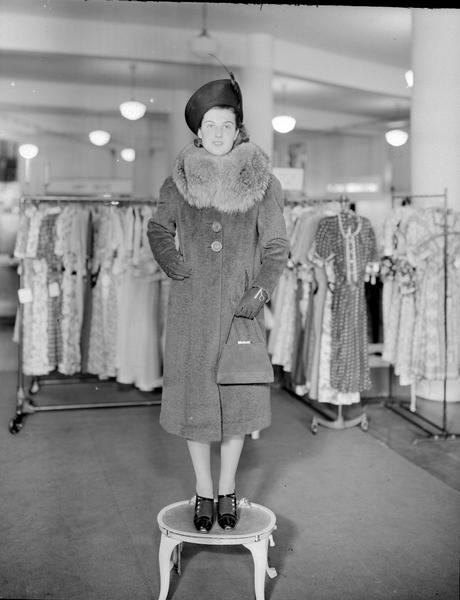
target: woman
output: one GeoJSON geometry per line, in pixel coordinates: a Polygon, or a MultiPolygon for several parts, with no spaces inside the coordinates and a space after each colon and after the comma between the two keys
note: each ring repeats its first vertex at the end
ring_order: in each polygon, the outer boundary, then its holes
{"type": "Polygon", "coordinates": [[[257,318],[264,331],[262,308],[275,287],[287,261],[288,245],[282,208],[283,204],[280,183],[270,172],[268,159],[261,149],[250,141],[244,129],[241,91],[231,72],[230,79],[212,81],[199,88],[191,97],[185,109],[185,120],[197,139],[179,153],[171,174],[161,188],[157,215],[149,221],[148,234],[153,254],[162,269],[172,280],[168,307],[162,401],[160,422],[164,429],[186,439],[196,477],[195,527],[202,532],[210,531],[214,521],[214,491],[211,470],[211,442],[220,442],[221,460],[218,488],[217,521],[223,529],[232,529],[238,520],[235,487],[236,473],[246,434],[269,426],[271,418],[269,384],[221,385],[216,384],[216,370],[219,353],[225,341],[234,315],[244,320],[257,318]]]}

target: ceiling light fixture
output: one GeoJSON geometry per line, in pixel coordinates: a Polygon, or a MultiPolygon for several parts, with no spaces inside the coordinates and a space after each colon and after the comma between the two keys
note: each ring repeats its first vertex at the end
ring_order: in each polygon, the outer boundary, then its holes
{"type": "Polygon", "coordinates": [[[209,54],[217,54],[219,50],[219,45],[217,41],[208,34],[207,27],[207,3],[202,3],[202,16],[203,24],[201,33],[189,41],[189,47],[192,53],[202,60],[209,60],[209,54]]]}
{"type": "Polygon", "coordinates": [[[38,145],[27,143],[19,146],[18,151],[21,157],[29,160],[34,158],[38,155],[39,151],[38,145]]]}
{"type": "Polygon", "coordinates": [[[126,147],[128,148],[123,148],[120,153],[122,159],[127,162],[132,162],[135,160],[135,156],[136,154],[134,149],[132,148],[126,147]]]}
{"type": "Polygon", "coordinates": [[[111,137],[110,133],[104,130],[93,130],[88,134],[90,139],[91,143],[97,146],[104,146],[109,142],[111,137]]]}
{"type": "Polygon", "coordinates": [[[137,120],[143,117],[146,111],[146,105],[140,101],[134,100],[134,83],[136,64],[130,65],[131,75],[131,99],[120,104],[119,108],[121,113],[123,117],[129,120],[137,120]]]}
{"type": "MultiPolygon", "coordinates": [[[[272,125],[273,129],[279,133],[287,133],[291,131],[295,128],[296,122],[295,118],[286,114],[276,115],[272,120],[272,125]]],[[[283,104],[286,104],[285,100],[286,96],[286,86],[284,83],[283,88],[283,104]]]]}
{"type": "Polygon", "coordinates": [[[280,133],[287,133],[291,131],[295,128],[296,123],[296,119],[288,115],[278,115],[272,119],[272,125],[274,130],[280,133]]]}
{"type": "Polygon", "coordinates": [[[397,147],[404,145],[407,141],[409,136],[407,132],[400,129],[393,129],[385,132],[385,138],[388,144],[392,146],[397,147]]]}

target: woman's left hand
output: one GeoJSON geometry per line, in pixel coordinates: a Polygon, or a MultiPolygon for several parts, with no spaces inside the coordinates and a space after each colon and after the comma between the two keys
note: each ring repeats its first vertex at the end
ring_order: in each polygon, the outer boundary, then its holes
{"type": "Polygon", "coordinates": [[[269,298],[267,291],[263,288],[257,287],[251,287],[244,295],[239,304],[235,312],[235,316],[247,318],[251,319],[255,318],[269,298]]]}

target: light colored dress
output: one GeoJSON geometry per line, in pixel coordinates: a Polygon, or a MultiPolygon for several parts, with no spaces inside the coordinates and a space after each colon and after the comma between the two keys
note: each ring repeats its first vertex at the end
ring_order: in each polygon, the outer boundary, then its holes
{"type": "Polygon", "coordinates": [[[124,270],[119,282],[118,291],[118,305],[119,311],[118,334],[117,381],[124,384],[132,384],[142,391],[151,391],[162,386],[161,310],[161,281],[163,277],[157,263],[152,257],[146,234],[148,220],[152,217],[152,210],[147,207],[143,209],[128,209],[123,219],[125,259],[124,270]]]}
{"type": "Polygon", "coordinates": [[[122,250],[123,234],[119,211],[110,207],[99,207],[93,211],[94,238],[92,268],[92,273],[97,279],[93,289],[89,346],[88,357],[88,372],[97,375],[101,380],[117,376],[117,352],[118,298],[117,289],[121,268],[118,250],[122,250]]]}
{"type": "Polygon", "coordinates": [[[414,329],[412,354],[413,362],[412,369],[415,377],[433,380],[458,377],[460,373],[460,240],[460,212],[451,212],[445,215],[444,211],[435,209],[425,209],[410,240],[409,252],[416,266],[417,278],[417,308],[414,329]],[[444,233],[444,221],[447,217],[448,240],[447,251],[447,296],[445,305],[444,233]],[[447,325],[447,356],[446,353],[446,323],[447,325]],[[445,323],[445,306],[447,310],[445,323]]]}
{"type": "Polygon", "coordinates": [[[87,241],[87,232],[89,213],[87,208],[74,205],[65,207],[59,216],[56,223],[55,251],[56,255],[61,257],[63,269],[61,288],[62,301],[61,306],[61,328],[63,343],[62,355],[58,366],[60,373],[71,375],[80,372],[82,368],[81,359],[81,344],[80,344],[83,314],[84,280],[86,269],[87,241]]]}

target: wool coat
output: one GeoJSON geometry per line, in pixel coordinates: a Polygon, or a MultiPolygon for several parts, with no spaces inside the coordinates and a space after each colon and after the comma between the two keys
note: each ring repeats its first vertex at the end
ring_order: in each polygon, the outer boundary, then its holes
{"type": "MultiPolygon", "coordinates": [[[[267,155],[251,141],[236,146],[225,156],[215,156],[191,143],[178,154],[172,173],[161,187],[157,214],[148,222],[148,237],[154,257],[165,272],[168,261],[182,260],[193,269],[190,278],[171,281],[166,326],[166,337],[160,424],[169,432],[191,440],[204,441],[220,441],[224,435],[241,435],[270,426],[271,419],[269,384],[219,385],[215,382],[218,357],[228,333],[233,314],[248,287],[259,286],[272,293],[287,261],[289,249],[283,212],[283,199],[279,181],[270,173],[267,155]]],[[[255,327],[252,320],[239,318],[240,326],[255,327]]],[[[256,318],[265,332],[263,309],[256,318]]]]}

